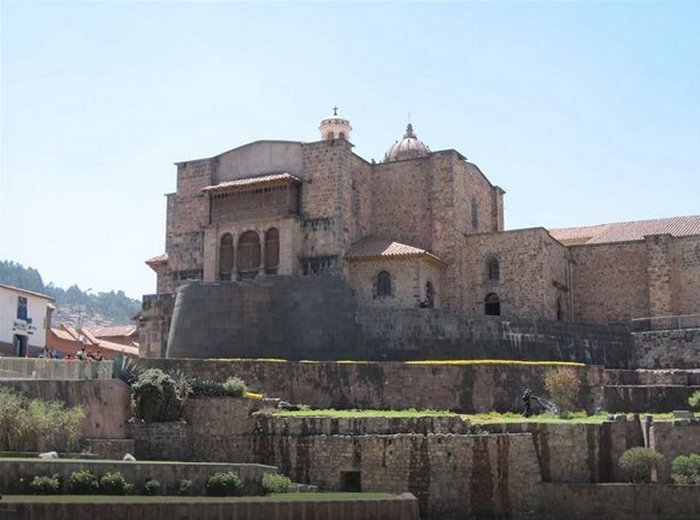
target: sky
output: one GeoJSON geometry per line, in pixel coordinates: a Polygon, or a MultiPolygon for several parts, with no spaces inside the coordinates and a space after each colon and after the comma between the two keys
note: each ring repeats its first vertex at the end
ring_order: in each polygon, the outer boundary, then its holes
{"type": "Polygon", "coordinates": [[[97,292],[122,289],[132,298],[155,292],[155,275],[143,261],[165,251],[165,194],[175,190],[176,172],[173,162],[209,157],[258,139],[318,141],[318,124],[336,104],[353,126],[354,151],[364,158],[381,160],[387,148],[403,135],[409,117],[419,138],[434,150],[456,148],[505,191],[505,228],[564,227],[700,213],[700,2],[457,2],[453,3],[349,2],[286,3],[184,2],[32,2],[0,1],[0,257],[39,269],[45,281],[64,287],[74,284],[97,292]]]}

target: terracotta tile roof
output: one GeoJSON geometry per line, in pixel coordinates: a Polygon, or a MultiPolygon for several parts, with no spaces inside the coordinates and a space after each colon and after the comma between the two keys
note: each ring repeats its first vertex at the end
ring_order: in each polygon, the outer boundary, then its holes
{"type": "Polygon", "coordinates": [[[208,192],[234,191],[252,188],[265,185],[272,185],[285,184],[293,182],[303,182],[300,178],[288,173],[281,173],[237,179],[220,183],[216,185],[205,186],[201,191],[208,192]]]}
{"type": "Polygon", "coordinates": [[[443,264],[445,263],[438,257],[423,249],[404,244],[387,239],[373,238],[368,238],[352,245],[344,258],[351,260],[404,257],[419,256],[425,256],[443,264]]]}
{"type": "Polygon", "coordinates": [[[137,329],[136,325],[119,325],[115,326],[112,326],[96,328],[91,331],[93,335],[97,338],[110,337],[122,336],[127,337],[135,334],[137,329]]]}
{"type": "Polygon", "coordinates": [[[611,243],[643,240],[646,235],[667,234],[678,237],[696,235],[700,235],[700,215],[696,215],[638,221],[614,223],[572,228],[550,229],[549,233],[556,239],[566,245],[611,243]]]}
{"type": "Polygon", "coordinates": [[[168,261],[168,253],[164,253],[157,256],[150,258],[145,261],[146,264],[150,264],[165,263],[168,261]]]}

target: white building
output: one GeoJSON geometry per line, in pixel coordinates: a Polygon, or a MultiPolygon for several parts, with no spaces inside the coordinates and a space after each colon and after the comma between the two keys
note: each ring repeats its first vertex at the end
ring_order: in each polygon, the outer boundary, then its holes
{"type": "Polygon", "coordinates": [[[50,325],[50,320],[54,299],[46,295],[6,285],[0,284],[0,354],[21,357],[37,355],[46,344],[46,333],[50,325]]]}

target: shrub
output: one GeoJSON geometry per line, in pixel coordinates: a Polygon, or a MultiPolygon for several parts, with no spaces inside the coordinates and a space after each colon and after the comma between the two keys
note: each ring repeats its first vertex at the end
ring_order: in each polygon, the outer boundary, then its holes
{"type": "Polygon", "coordinates": [[[226,395],[226,391],[223,384],[221,383],[209,380],[203,380],[194,378],[189,380],[189,385],[191,389],[191,394],[196,397],[222,397],[226,395]]]}
{"type": "Polygon", "coordinates": [[[32,399],[21,393],[9,388],[0,388],[0,451],[35,451],[43,449],[49,443],[56,443],[60,439],[64,440],[67,448],[75,445],[85,416],[83,409],[79,406],[67,409],[62,401],[44,401],[40,399],[32,399]]]}
{"type": "Polygon", "coordinates": [[[262,486],[264,494],[283,493],[287,493],[291,480],[291,479],[284,475],[275,473],[265,473],[262,478],[262,486]]]}
{"type": "Polygon", "coordinates": [[[574,370],[568,368],[560,367],[547,372],[545,379],[545,389],[558,407],[561,413],[565,413],[573,411],[575,400],[581,385],[580,379],[574,370]]]}
{"type": "Polygon", "coordinates": [[[192,481],[188,479],[184,479],[180,481],[179,486],[177,493],[180,496],[186,496],[191,495],[192,491],[192,481]]]}
{"type": "Polygon", "coordinates": [[[243,397],[243,396],[247,390],[247,386],[241,378],[237,377],[232,377],[227,379],[223,385],[226,395],[230,397],[243,397]]]}
{"type": "Polygon", "coordinates": [[[84,470],[82,471],[77,471],[70,474],[68,481],[68,489],[71,494],[85,495],[88,494],[96,494],[99,489],[99,483],[97,477],[90,470],[84,470]]]}
{"type": "Polygon", "coordinates": [[[665,465],[666,461],[665,457],[650,448],[636,447],[625,451],[621,456],[619,460],[620,467],[627,475],[632,483],[651,483],[652,471],[661,469],[665,465]]]}
{"type": "Polygon", "coordinates": [[[212,496],[232,496],[240,493],[242,486],[241,480],[238,474],[234,472],[219,472],[209,478],[206,484],[207,493],[212,496]]]}
{"type": "Polygon", "coordinates": [[[688,403],[691,408],[696,409],[700,409],[700,389],[699,391],[695,391],[688,399],[688,403]]]}
{"type": "Polygon", "coordinates": [[[675,458],[672,463],[671,474],[673,480],[675,484],[683,484],[685,485],[700,484],[700,455],[696,454],[692,454],[688,456],[681,455],[675,458]]]}
{"type": "Polygon", "coordinates": [[[160,488],[161,486],[159,481],[150,479],[145,482],[144,487],[144,494],[151,496],[159,494],[160,488]]]}
{"type": "Polygon", "coordinates": [[[186,396],[181,396],[178,391],[178,386],[172,378],[159,369],[148,369],[141,373],[136,381],[132,386],[132,396],[135,416],[147,422],[164,422],[178,420],[181,416],[183,403],[186,396]]]}
{"type": "Polygon", "coordinates": [[[35,476],[29,485],[30,488],[34,494],[41,495],[60,494],[61,486],[60,478],[56,475],[52,476],[35,476]]]}
{"type": "Polygon", "coordinates": [[[123,475],[119,472],[108,472],[99,480],[100,488],[103,494],[108,495],[125,495],[133,489],[133,486],[127,482],[123,475]]]}

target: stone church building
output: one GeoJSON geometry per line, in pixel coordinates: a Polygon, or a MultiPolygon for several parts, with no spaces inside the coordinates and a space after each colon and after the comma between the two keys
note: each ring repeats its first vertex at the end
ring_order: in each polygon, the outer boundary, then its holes
{"type": "Polygon", "coordinates": [[[504,230],[503,189],[491,183],[482,171],[457,150],[432,151],[419,139],[410,123],[402,138],[389,147],[381,163],[369,162],[352,152],[350,121],[335,114],[321,122],[319,142],[263,140],[247,144],[214,157],[177,163],[177,191],[167,195],[166,253],[146,261],[157,274],[157,295],[145,297],[142,318],[142,356],[162,356],[175,340],[170,326],[185,319],[179,333],[197,326],[201,342],[218,333],[223,343],[239,339],[246,320],[265,326],[260,315],[281,312],[276,306],[308,290],[303,302],[317,298],[319,278],[332,279],[347,290],[338,302],[317,300],[321,321],[349,300],[363,312],[440,311],[462,316],[497,316],[500,321],[518,318],[603,324],[628,322],[632,319],[700,313],[700,215],[564,229],[537,228],[504,230]],[[243,308],[230,296],[231,313],[210,292],[245,293],[243,308]],[[197,300],[206,311],[194,321],[182,316],[184,306],[197,300]],[[198,286],[199,296],[188,296],[184,286],[198,286]],[[295,290],[285,294],[282,285],[294,283],[295,290]],[[239,328],[229,329],[221,323],[237,321],[239,328]],[[275,283],[281,288],[276,299],[275,283]]]}

